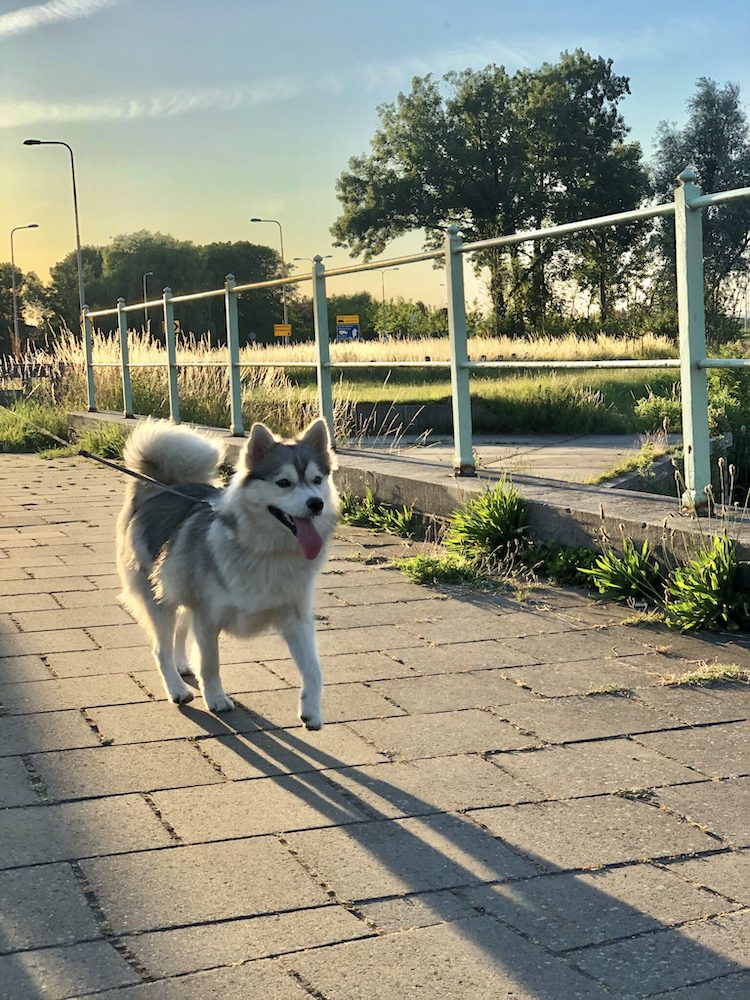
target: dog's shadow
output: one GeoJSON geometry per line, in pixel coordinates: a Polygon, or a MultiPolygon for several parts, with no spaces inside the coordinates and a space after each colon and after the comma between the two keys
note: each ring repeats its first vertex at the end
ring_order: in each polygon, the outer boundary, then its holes
{"type": "MultiPolygon", "coordinates": [[[[567,948],[571,951],[590,943],[603,945],[627,940],[637,963],[654,961],[649,942],[638,956],[638,941],[669,930],[662,945],[681,969],[690,970],[696,979],[685,978],[685,984],[747,970],[649,914],[598,888],[533,852],[514,848],[460,812],[453,812],[376,776],[381,765],[349,765],[315,745],[315,732],[303,737],[288,729],[274,728],[272,721],[242,705],[236,710],[249,714],[260,731],[240,734],[223,718],[224,734],[206,726],[206,713],[187,704],[179,709],[207,734],[201,742],[210,759],[211,740],[217,738],[253,771],[249,778],[283,779],[285,789],[317,811],[321,818],[318,828],[337,827],[367,856],[356,892],[341,882],[341,844],[312,865],[327,893],[373,928],[368,912],[374,904],[392,901],[419,902],[425,909],[415,911],[421,926],[451,922],[460,935],[483,953],[491,967],[538,998],[578,995],[601,996],[612,975],[600,978],[561,957],[567,925],[592,927],[611,929],[595,941],[593,935],[567,948]],[[565,877],[565,888],[545,899],[540,916],[539,877],[548,883],[565,877]],[[477,889],[502,886],[502,900],[477,900],[477,889]],[[383,885],[376,884],[377,872],[372,874],[372,859],[386,871],[383,885]],[[549,936],[559,943],[551,948],[544,941],[549,936]],[[589,983],[591,992],[576,992],[589,983]]],[[[304,830],[284,834],[297,856],[304,863],[304,830]]],[[[716,913],[727,904],[717,899],[716,913]]]]}

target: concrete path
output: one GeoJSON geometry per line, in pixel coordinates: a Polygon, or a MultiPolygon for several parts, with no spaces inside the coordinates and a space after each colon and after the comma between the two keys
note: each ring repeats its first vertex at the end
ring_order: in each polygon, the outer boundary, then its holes
{"type": "Polygon", "coordinates": [[[320,642],[327,678],[325,729],[309,734],[296,724],[297,678],[277,637],[223,642],[224,676],[240,707],[220,718],[207,714],[199,700],[181,710],[165,702],[141,631],[116,604],[112,534],[121,492],[119,477],[79,460],[44,463],[34,457],[0,456],[0,951],[0,995],[17,1000],[97,995],[118,1000],[202,1000],[215,997],[331,1000],[663,997],[697,1000],[746,996],[750,991],[750,690],[746,685],[708,690],[661,686],[663,675],[682,674],[703,660],[750,664],[746,639],[692,637],[622,624],[623,613],[562,589],[540,588],[527,601],[439,593],[409,584],[384,563],[405,546],[361,531],[342,530],[319,590],[320,642]]]}
{"type": "MultiPolygon", "coordinates": [[[[641,449],[644,439],[642,435],[576,435],[551,433],[544,435],[474,435],[477,467],[515,475],[524,475],[575,483],[583,483],[620,465],[626,458],[637,455],[641,449]]],[[[423,462],[452,467],[454,451],[452,438],[434,434],[426,439],[407,436],[392,441],[390,445],[381,439],[364,439],[360,444],[365,450],[386,457],[396,453],[405,457],[414,456],[423,462]]],[[[680,444],[682,435],[669,435],[669,445],[674,447],[680,444]]]]}

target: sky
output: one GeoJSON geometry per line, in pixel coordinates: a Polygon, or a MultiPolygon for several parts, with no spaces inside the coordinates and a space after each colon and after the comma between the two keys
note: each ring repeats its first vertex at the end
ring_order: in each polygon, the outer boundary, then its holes
{"type": "MultiPolygon", "coordinates": [[[[351,262],[347,250],[333,247],[329,230],[340,211],[334,185],[351,156],[366,153],[378,123],[377,106],[410,89],[412,77],[498,64],[510,71],[556,61],[561,51],[578,48],[613,59],[615,72],[629,76],[632,94],[620,105],[625,119],[648,158],[659,121],[685,122],[686,104],[700,76],[740,83],[744,102],[750,101],[750,3],[738,0],[709,5],[695,0],[632,0],[627,4],[490,0],[317,0],[53,0],[39,5],[0,0],[0,241],[0,260],[10,260],[10,229],[35,222],[40,228],[14,234],[16,266],[48,278],[50,267],[75,247],[69,158],[64,147],[23,147],[25,137],[65,141],[74,148],[82,243],[105,244],[117,234],[146,229],[201,243],[250,240],[279,249],[277,225],[249,223],[250,217],[277,218],[283,226],[285,259],[332,254],[328,267],[351,262]]],[[[380,274],[331,279],[329,292],[367,291],[444,303],[443,276],[426,263],[380,274]]],[[[422,243],[416,234],[394,241],[383,256],[418,252],[422,243]]],[[[480,296],[480,286],[468,280],[468,297],[480,296]]],[[[170,276],[156,276],[160,289],[170,276]]]]}

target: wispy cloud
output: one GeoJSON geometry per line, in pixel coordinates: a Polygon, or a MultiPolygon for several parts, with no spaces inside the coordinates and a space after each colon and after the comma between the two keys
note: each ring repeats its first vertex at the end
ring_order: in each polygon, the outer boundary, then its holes
{"type": "Polygon", "coordinates": [[[17,127],[48,123],[121,121],[168,118],[190,113],[211,110],[225,111],[288,100],[298,96],[308,89],[305,82],[279,78],[262,81],[256,84],[224,88],[207,88],[164,90],[142,97],[108,98],[68,102],[0,102],[0,128],[17,127]]]}
{"type": "Polygon", "coordinates": [[[103,9],[119,4],[123,0],[49,0],[48,3],[24,7],[0,15],[0,38],[8,37],[32,31],[48,25],[63,21],[77,20],[88,17],[103,9]]]}

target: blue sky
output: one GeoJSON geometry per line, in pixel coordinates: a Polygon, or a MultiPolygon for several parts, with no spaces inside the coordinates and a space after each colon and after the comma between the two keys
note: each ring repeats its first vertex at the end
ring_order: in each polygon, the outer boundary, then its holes
{"type": "MultiPolygon", "coordinates": [[[[685,121],[685,104],[699,76],[740,83],[745,101],[750,100],[750,4],[735,0],[712,6],[690,0],[634,0],[629,4],[529,2],[420,0],[317,0],[55,0],[37,5],[0,0],[0,235],[15,226],[37,221],[39,230],[15,234],[17,265],[42,275],[74,246],[69,167],[64,148],[23,148],[24,137],[65,140],[75,148],[82,242],[104,243],[118,233],[147,229],[201,242],[250,239],[277,247],[278,227],[248,224],[250,216],[274,217],[283,223],[286,257],[333,253],[333,264],[348,261],[346,251],[331,248],[329,228],[338,212],[334,183],[352,155],[366,151],[377,124],[376,106],[409,89],[412,76],[500,63],[510,71],[556,59],[563,49],[579,48],[614,59],[615,71],[630,76],[632,94],[621,106],[627,122],[649,156],[659,120],[685,121]]],[[[442,298],[441,277],[426,265],[387,274],[387,294],[419,295],[437,304],[442,298]]],[[[340,279],[333,291],[364,287],[380,296],[380,277],[340,279]]],[[[387,256],[419,248],[419,240],[411,236],[392,245],[387,256]]]]}

